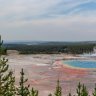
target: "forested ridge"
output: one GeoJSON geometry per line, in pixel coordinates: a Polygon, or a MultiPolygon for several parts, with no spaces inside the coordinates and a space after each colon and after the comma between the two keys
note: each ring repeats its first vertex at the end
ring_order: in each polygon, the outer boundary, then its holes
{"type": "Polygon", "coordinates": [[[58,43],[54,42],[56,43],[52,43],[40,44],[34,45],[20,44],[6,44],[3,46],[7,47],[8,50],[18,50],[20,54],[54,54],[67,53],[76,54],[89,53],[93,52],[93,48],[94,48],[96,44],[94,43],[85,43],[87,42],[83,43],[85,42],[81,43],[59,43],[61,42],[58,43]]]}

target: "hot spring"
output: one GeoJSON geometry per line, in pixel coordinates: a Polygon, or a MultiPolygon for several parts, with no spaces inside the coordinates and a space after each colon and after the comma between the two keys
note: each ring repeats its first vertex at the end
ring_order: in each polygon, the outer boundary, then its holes
{"type": "Polygon", "coordinates": [[[96,68],[96,61],[94,60],[95,61],[83,60],[66,60],[65,59],[64,64],[75,68],[89,68],[87,69],[92,68],[96,68]]]}

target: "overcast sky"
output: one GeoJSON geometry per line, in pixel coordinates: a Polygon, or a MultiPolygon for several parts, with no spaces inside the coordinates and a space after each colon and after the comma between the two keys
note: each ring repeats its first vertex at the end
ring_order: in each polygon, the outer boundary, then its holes
{"type": "Polygon", "coordinates": [[[5,41],[16,41],[20,40],[21,41],[25,40],[30,41],[53,41],[89,41],[96,40],[96,0],[0,0],[0,33],[5,41]]]}

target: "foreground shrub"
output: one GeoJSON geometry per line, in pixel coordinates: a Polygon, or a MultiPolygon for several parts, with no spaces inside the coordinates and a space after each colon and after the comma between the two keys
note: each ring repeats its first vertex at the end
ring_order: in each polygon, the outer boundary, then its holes
{"type": "Polygon", "coordinates": [[[23,68],[20,73],[21,75],[20,79],[19,86],[17,89],[17,95],[22,96],[28,96],[29,94],[29,85],[27,86],[23,85],[28,81],[26,80],[29,80],[24,78],[24,73],[23,68]]]}
{"type": "Polygon", "coordinates": [[[13,72],[8,70],[9,69],[9,65],[7,63],[8,61],[9,60],[3,57],[2,58],[3,53],[2,50],[3,46],[2,48],[3,44],[3,43],[1,39],[1,35],[0,37],[0,96],[14,96],[15,94],[15,87],[14,83],[15,81],[15,77],[13,77],[13,72]]]}

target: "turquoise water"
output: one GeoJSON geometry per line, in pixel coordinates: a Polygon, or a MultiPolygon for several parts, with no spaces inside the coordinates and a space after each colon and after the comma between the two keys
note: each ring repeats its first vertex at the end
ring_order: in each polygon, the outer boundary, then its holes
{"type": "Polygon", "coordinates": [[[65,59],[64,64],[74,67],[79,68],[96,68],[96,61],[88,61],[76,60],[66,60],[65,59]]]}

